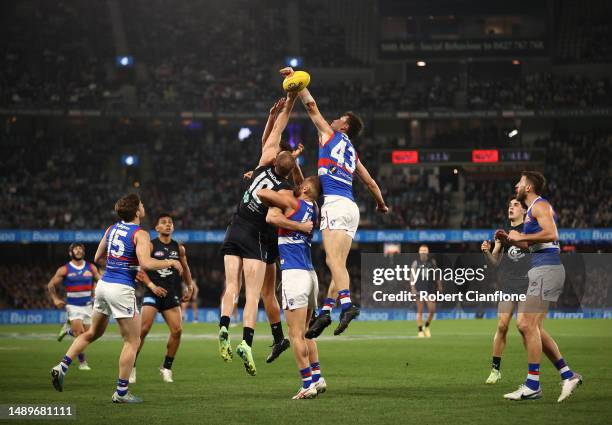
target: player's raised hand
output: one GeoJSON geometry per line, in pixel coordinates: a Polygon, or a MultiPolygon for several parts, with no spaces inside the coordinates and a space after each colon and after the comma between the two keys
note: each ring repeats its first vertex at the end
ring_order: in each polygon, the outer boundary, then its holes
{"type": "Polygon", "coordinates": [[[309,234],[312,232],[314,225],[314,223],[313,222],[309,220],[309,221],[303,223],[299,223],[298,226],[298,230],[303,233],[308,234],[309,234]]]}
{"type": "Polygon", "coordinates": [[[290,76],[294,73],[294,71],[292,67],[286,67],[284,68],[283,68],[279,71],[282,77],[286,78],[290,76]]]}
{"type": "Polygon", "coordinates": [[[53,300],[54,306],[58,309],[62,309],[66,306],[66,302],[64,300],[60,299],[55,299],[53,300]]]}
{"type": "Polygon", "coordinates": [[[169,266],[177,270],[178,273],[182,275],[183,271],[183,267],[181,263],[177,260],[171,260],[171,265],[169,266]]]}
{"type": "Polygon", "coordinates": [[[387,214],[389,211],[389,207],[385,204],[380,204],[382,205],[377,205],[377,206],[376,210],[381,213],[383,214],[387,214]]]}
{"type": "Polygon", "coordinates": [[[481,247],[481,251],[484,252],[489,252],[491,248],[491,243],[487,240],[486,240],[482,242],[481,247]]]}
{"type": "Polygon", "coordinates": [[[297,159],[301,154],[304,150],[304,145],[300,143],[299,143],[297,147],[291,153],[293,157],[297,159]]]}
{"type": "Polygon", "coordinates": [[[269,113],[274,116],[278,114],[282,109],[285,103],[286,99],[284,96],[276,101],[270,109],[269,113]]]}

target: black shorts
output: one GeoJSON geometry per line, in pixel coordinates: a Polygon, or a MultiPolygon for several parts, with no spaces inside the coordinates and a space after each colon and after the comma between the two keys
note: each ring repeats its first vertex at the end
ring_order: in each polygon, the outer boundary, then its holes
{"type": "Polygon", "coordinates": [[[167,295],[164,297],[159,297],[153,293],[150,289],[147,288],[144,293],[143,299],[142,306],[151,306],[156,308],[160,312],[177,307],[180,307],[182,294],[181,295],[182,288],[163,288],[167,290],[167,295]]]}
{"type": "Polygon", "coordinates": [[[267,228],[263,233],[254,225],[239,216],[234,216],[232,223],[228,226],[223,244],[221,248],[222,255],[234,255],[246,259],[254,259],[259,260],[268,264],[274,264],[278,258],[279,254],[278,247],[278,239],[276,234],[270,233],[267,228]]]}

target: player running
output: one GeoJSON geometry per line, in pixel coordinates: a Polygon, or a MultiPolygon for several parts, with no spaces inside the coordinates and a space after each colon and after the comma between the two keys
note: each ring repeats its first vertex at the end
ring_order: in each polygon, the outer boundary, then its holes
{"type": "MultiPolygon", "coordinates": [[[[140,344],[136,357],[138,356],[158,312],[162,315],[170,331],[165,358],[159,369],[160,374],[164,382],[173,383],[172,365],[180,344],[182,331],[182,316],[180,304],[189,300],[195,291],[187,259],[185,246],[172,239],[174,228],[172,215],[163,212],[157,218],[155,230],[158,232],[159,236],[151,241],[150,250],[152,257],[158,260],[177,260],[181,263],[183,270],[182,278],[176,269],[170,267],[138,274],[137,279],[143,282],[146,286],[142,304],[140,344]],[[183,294],[182,285],[182,279],[186,284],[186,290],[183,294]]],[[[136,365],[134,365],[129,382],[136,383],[136,365]]]]}
{"type": "MultiPolygon", "coordinates": [[[[100,278],[100,273],[95,265],[84,260],[85,254],[85,246],[79,242],[70,244],[69,251],[70,261],[58,268],[56,272],[47,285],[50,296],[56,308],[66,308],[67,320],[58,336],[58,342],[62,340],[67,334],[76,338],[87,330],[91,326],[92,304],[92,293],[95,284],[100,278]],[[57,287],[63,284],[67,295],[65,300],[60,298],[57,291],[57,287]]],[[[79,365],[79,370],[91,370],[86,360],[85,353],[78,353],[79,365]]]]}
{"type": "MultiPolygon", "coordinates": [[[[307,89],[302,89],[298,94],[318,132],[319,146],[318,173],[321,182],[324,200],[321,212],[321,222],[320,226],[326,258],[326,262],[331,272],[332,279],[325,302],[325,309],[313,322],[306,335],[307,339],[319,336],[327,326],[331,325],[331,309],[338,297],[341,304],[340,322],[333,335],[339,335],[345,330],[351,321],[359,315],[360,311],[358,307],[352,304],[350,293],[350,279],[346,265],[348,254],[359,223],[359,209],[354,201],[352,189],[353,177],[355,173],[364,183],[377,202],[377,211],[387,213],[388,209],[378,186],[358,157],[352,142],[363,130],[363,121],[352,112],[347,112],[329,124],[322,116],[313,97],[307,89]]],[[[281,75],[288,78],[294,71],[289,67],[281,70],[281,75]]]]}
{"type": "Polygon", "coordinates": [[[150,257],[150,238],[148,233],[140,228],[140,221],[145,215],[144,207],[137,194],[130,194],[119,199],[115,205],[115,211],[121,220],[108,228],[99,244],[94,261],[99,264],[106,263],[105,273],[98,282],[95,291],[95,299],[91,327],[85,332],[75,339],[60,363],[51,369],[52,383],[56,390],[63,391],[64,379],[73,358],[84,350],[91,343],[104,334],[111,315],[115,318],[124,341],[119,360],[119,374],[116,390],[112,396],[113,403],[139,403],[143,401],[128,391],[128,381],[140,342],[140,316],[136,305],[135,278],[140,266],[145,270],[158,270],[172,267],[182,274],[182,265],[177,259],[158,260],[150,257]]]}
{"type": "MultiPolygon", "coordinates": [[[[265,310],[274,309],[279,316],[270,318],[274,333],[282,332],[280,321],[280,308],[274,292],[274,280],[265,278],[266,273],[275,273],[275,262],[278,255],[277,236],[274,227],[266,223],[267,208],[256,195],[259,189],[266,188],[282,193],[291,194],[291,185],[287,179],[296,166],[295,157],[288,151],[279,152],[281,135],[286,126],[296,98],[295,94],[288,94],[286,100],[282,102],[276,120],[269,120],[263,137],[265,141],[258,166],[253,172],[250,183],[227,230],[222,248],[225,269],[226,285],[221,304],[221,315],[219,325],[219,351],[223,361],[230,362],[233,357],[229,335],[230,316],[240,289],[240,280],[243,273],[246,299],[243,314],[243,339],[235,350],[244,363],[247,373],[253,376],[257,373],[252,353],[252,345],[260,297],[265,279],[273,286],[267,290],[269,301],[265,310]]],[[[303,224],[295,223],[294,231],[303,228],[303,224]]]]}
{"type": "Polygon", "coordinates": [[[422,273],[425,271],[438,269],[437,261],[429,256],[429,247],[423,244],[419,247],[417,259],[412,263],[411,268],[413,270],[412,275],[416,277],[416,269],[421,268],[423,272],[418,274],[420,277],[415,281],[411,281],[411,292],[416,295],[417,312],[416,317],[418,331],[417,338],[431,338],[430,325],[434,318],[436,307],[436,302],[422,299],[422,295],[435,294],[443,291],[441,279],[435,282],[428,280],[429,273],[422,273]],[[422,317],[425,304],[427,306],[428,314],[424,329],[422,317]]]}
{"type": "Polygon", "coordinates": [[[320,366],[316,341],[304,338],[312,314],[316,306],[318,290],[318,279],[311,260],[311,246],[312,232],[304,233],[287,229],[287,220],[303,223],[307,222],[316,223],[318,214],[316,202],[320,193],[319,177],[313,176],[304,180],[297,191],[299,197],[281,194],[268,189],[260,189],[257,194],[264,203],[274,208],[270,208],[267,217],[267,222],[278,227],[280,260],[282,279],[282,301],[292,346],[296,360],[302,379],[302,385],[293,399],[310,399],[326,391],[326,383],[320,372],[320,366]]]}
{"type": "Polygon", "coordinates": [[[568,398],[582,382],[582,376],[572,371],[563,358],[555,341],[543,328],[543,322],[548,310],[549,303],[557,301],[563,290],[565,275],[565,270],[561,262],[557,225],[557,215],[548,201],[540,196],[546,184],[546,179],[541,173],[534,171],[523,171],[520,180],[516,185],[516,199],[528,206],[522,234],[514,229],[508,233],[501,230],[496,231],[496,238],[531,252],[531,267],[528,273],[529,286],[526,294],[527,298],[523,306],[520,306],[517,318],[517,326],[523,338],[528,358],[528,373],[526,381],[515,391],[504,395],[505,399],[518,400],[541,399],[542,393],[539,381],[539,373],[542,350],[559,371],[562,381],[561,393],[557,401],[561,402],[568,398]]]}
{"type": "MultiPolygon", "coordinates": [[[[528,250],[523,250],[515,246],[502,243],[500,239],[495,239],[495,244],[492,253],[490,241],[483,241],[481,248],[488,263],[497,268],[497,274],[500,289],[507,294],[523,294],[527,291],[528,285],[527,273],[530,267],[530,260],[528,256],[528,250]]],[[[510,301],[501,301],[498,305],[498,318],[497,329],[493,340],[492,357],[492,368],[489,376],[485,382],[487,384],[497,384],[501,379],[501,361],[503,352],[505,348],[508,329],[510,321],[518,303],[510,301]]],[[[508,232],[512,231],[523,232],[523,222],[526,211],[517,199],[513,198],[509,201],[508,210],[508,217],[510,224],[508,232]]]]}

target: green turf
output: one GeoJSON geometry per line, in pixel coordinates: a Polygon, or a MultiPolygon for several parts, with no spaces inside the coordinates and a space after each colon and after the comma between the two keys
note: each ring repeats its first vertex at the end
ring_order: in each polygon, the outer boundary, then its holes
{"type": "MultiPolygon", "coordinates": [[[[71,339],[58,343],[52,338],[60,326],[0,326],[0,354],[3,368],[0,383],[0,403],[71,403],[77,405],[78,423],[105,424],[207,424],[212,423],[235,424],[377,423],[460,424],[612,424],[612,320],[549,320],[546,326],[558,342],[571,367],[583,374],[586,383],[565,404],[557,404],[559,377],[553,366],[543,359],[542,372],[543,398],[537,401],[515,402],[504,400],[501,395],[515,389],[526,376],[526,358],[517,331],[512,329],[502,364],[503,381],[494,387],[483,384],[489,372],[490,348],[495,322],[486,320],[446,320],[433,323],[431,340],[414,339],[415,327],[413,322],[354,322],[343,337],[325,337],[319,343],[322,372],[330,389],[316,400],[290,401],[301,382],[290,350],[270,366],[264,363],[270,341],[268,325],[259,324],[254,350],[259,376],[247,376],[240,362],[225,364],[217,357],[216,326],[199,324],[185,325],[185,338],[174,365],[175,384],[163,384],[157,372],[165,351],[165,324],[156,324],[138,362],[138,383],[129,388],[146,401],[140,405],[113,405],[110,401],[117,375],[117,360],[121,345],[114,325],[109,328],[109,334],[86,350],[92,372],[82,372],[73,367],[67,377],[63,394],[56,392],[50,384],[49,369],[61,359],[71,339]]],[[[238,342],[241,328],[232,328],[233,346],[238,342]]]]}

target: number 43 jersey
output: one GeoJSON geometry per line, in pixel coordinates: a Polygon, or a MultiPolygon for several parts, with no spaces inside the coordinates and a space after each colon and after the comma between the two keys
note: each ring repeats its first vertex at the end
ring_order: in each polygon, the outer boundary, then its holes
{"type": "Polygon", "coordinates": [[[356,152],[350,140],[345,134],[335,131],[325,144],[319,146],[318,173],[321,183],[324,196],[334,195],[344,197],[354,201],[352,187],[353,175],[357,165],[358,157],[356,152]]]}
{"type": "Polygon", "coordinates": [[[122,284],[135,287],[135,278],[139,268],[134,237],[137,232],[141,230],[140,226],[134,223],[127,223],[121,221],[108,228],[106,233],[107,247],[107,259],[105,272],[101,279],[105,282],[122,284]]]}
{"type": "Polygon", "coordinates": [[[285,189],[292,190],[292,187],[288,180],[275,173],[273,166],[262,166],[253,171],[253,175],[237,209],[237,215],[246,220],[257,227],[260,231],[268,233],[275,234],[275,228],[266,223],[266,217],[268,209],[257,196],[257,192],[261,189],[270,189],[274,191],[279,191],[285,189]]]}

